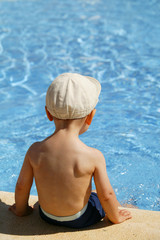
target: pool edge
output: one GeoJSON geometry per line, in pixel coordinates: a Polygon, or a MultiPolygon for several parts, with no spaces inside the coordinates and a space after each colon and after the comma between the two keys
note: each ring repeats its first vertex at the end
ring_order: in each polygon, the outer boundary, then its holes
{"type": "Polygon", "coordinates": [[[80,230],[74,230],[56,226],[49,225],[41,220],[38,213],[37,196],[30,196],[30,204],[34,206],[35,210],[32,215],[27,216],[22,218],[14,216],[8,209],[9,206],[14,203],[14,193],[0,191],[0,239],[32,239],[36,240],[47,239],[47,240],[52,239],[78,240],[79,239],[88,240],[92,239],[93,240],[100,239],[115,240],[113,239],[120,240],[134,239],[147,240],[151,239],[154,240],[159,240],[160,232],[160,211],[155,211],[136,209],[130,209],[133,217],[132,219],[120,224],[113,225],[108,222],[107,224],[103,222],[97,224],[93,226],[86,229],[80,230]]]}

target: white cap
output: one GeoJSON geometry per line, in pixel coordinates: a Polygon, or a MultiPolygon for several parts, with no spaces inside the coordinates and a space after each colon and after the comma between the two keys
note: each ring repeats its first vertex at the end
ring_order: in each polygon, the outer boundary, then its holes
{"type": "Polygon", "coordinates": [[[91,77],[87,76],[83,76],[79,74],[75,73],[64,73],[59,76],[52,82],[47,91],[46,98],[46,106],[51,115],[59,119],[73,119],[82,118],[86,116],[91,113],[91,112],[95,107],[98,101],[98,98],[101,90],[101,86],[99,82],[95,79],[91,77]]]}

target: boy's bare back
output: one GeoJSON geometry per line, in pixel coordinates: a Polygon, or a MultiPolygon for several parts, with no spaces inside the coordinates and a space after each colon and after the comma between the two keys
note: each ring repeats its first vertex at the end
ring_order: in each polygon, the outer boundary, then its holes
{"type": "Polygon", "coordinates": [[[95,154],[96,150],[88,147],[84,144],[76,137],[72,134],[68,133],[66,129],[63,129],[53,135],[42,142],[36,143],[32,146],[28,153],[29,155],[30,162],[33,168],[35,180],[37,188],[39,199],[40,206],[47,212],[54,215],[59,216],[67,216],[72,215],[78,212],[87,204],[89,197],[91,193],[91,186],[92,176],[94,172],[95,166],[95,154]]]}

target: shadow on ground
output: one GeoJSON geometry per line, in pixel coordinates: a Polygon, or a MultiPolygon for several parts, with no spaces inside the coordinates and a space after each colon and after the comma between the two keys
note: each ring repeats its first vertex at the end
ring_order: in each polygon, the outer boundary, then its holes
{"type": "MultiPolygon", "coordinates": [[[[24,217],[18,217],[8,210],[9,207],[10,206],[0,200],[0,233],[4,234],[15,235],[27,236],[34,235],[42,235],[53,234],[69,232],[75,232],[80,231],[77,229],[73,229],[51,225],[50,225],[42,220],[39,215],[38,208],[38,203],[35,204],[33,213],[31,215],[24,217]]],[[[86,230],[91,230],[96,229],[103,228],[107,226],[111,226],[112,224],[108,221],[102,221],[90,227],[83,229],[81,229],[81,231],[86,230]]]]}

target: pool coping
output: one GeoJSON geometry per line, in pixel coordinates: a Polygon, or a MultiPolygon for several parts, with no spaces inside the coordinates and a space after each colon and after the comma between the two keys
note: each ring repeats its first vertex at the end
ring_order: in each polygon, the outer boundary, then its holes
{"type": "Polygon", "coordinates": [[[24,239],[31,240],[29,239],[38,240],[44,239],[47,240],[51,239],[72,240],[77,240],[81,239],[86,240],[99,240],[103,239],[110,240],[131,240],[135,239],[144,240],[160,240],[160,211],[153,211],[143,210],[131,208],[130,210],[132,213],[133,218],[120,224],[112,224],[108,221],[109,222],[101,222],[95,225],[82,230],[65,228],[66,227],[53,226],[46,223],[39,217],[38,211],[37,196],[30,196],[30,204],[34,206],[34,210],[32,214],[28,216],[20,218],[12,214],[8,209],[9,206],[14,203],[14,193],[0,191],[0,239],[6,240],[19,239],[23,240],[24,239]]]}

